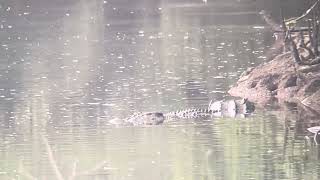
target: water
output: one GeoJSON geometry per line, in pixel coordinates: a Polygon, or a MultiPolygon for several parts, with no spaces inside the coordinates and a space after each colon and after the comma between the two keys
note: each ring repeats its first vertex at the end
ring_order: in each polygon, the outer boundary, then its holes
{"type": "Polygon", "coordinates": [[[265,61],[264,54],[272,44],[271,34],[257,15],[257,9],[261,9],[267,2],[258,0],[256,4],[236,2],[217,3],[189,2],[139,1],[134,3],[127,1],[70,1],[66,3],[62,1],[34,1],[22,2],[13,0],[0,3],[1,20],[0,25],[0,70],[0,133],[2,140],[0,144],[0,175],[1,179],[150,179],[319,179],[319,150],[305,139],[307,127],[318,125],[317,116],[305,109],[295,107],[271,109],[258,108],[255,114],[247,118],[219,118],[201,121],[185,120],[152,127],[131,127],[110,125],[109,120],[124,118],[137,111],[159,111],[164,112],[191,107],[205,107],[211,99],[216,100],[228,98],[227,90],[247,67],[255,66],[265,61]]]}

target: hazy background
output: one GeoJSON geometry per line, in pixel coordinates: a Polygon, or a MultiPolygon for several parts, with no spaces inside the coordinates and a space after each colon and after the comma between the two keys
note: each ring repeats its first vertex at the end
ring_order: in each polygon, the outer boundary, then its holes
{"type": "Polygon", "coordinates": [[[270,11],[277,20],[280,6],[284,6],[284,15],[288,17],[300,15],[308,6],[307,1],[296,0],[278,1],[265,0],[249,1],[174,1],[130,0],[98,1],[57,1],[41,0],[17,1],[0,1],[0,136],[3,140],[0,144],[0,179],[59,179],[55,165],[65,179],[74,173],[76,179],[245,179],[319,179],[318,148],[309,146],[303,137],[308,135],[306,128],[317,124],[318,116],[296,106],[269,110],[258,108],[255,114],[248,118],[219,118],[200,121],[179,121],[154,127],[128,127],[111,125],[108,121],[124,118],[137,111],[155,111],[166,112],[191,107],[206,107],[209,101],[230,98],[226,92],[246,68],[255,66],[266,61],[265,54],[273,42],[272,33],[259,16],[258,12],[263,9],[270,11]]]}

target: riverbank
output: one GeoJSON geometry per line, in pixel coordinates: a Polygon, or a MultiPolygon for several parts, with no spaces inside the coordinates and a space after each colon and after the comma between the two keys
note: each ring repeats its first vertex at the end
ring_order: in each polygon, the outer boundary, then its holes
{"type": "Polygon", "coordinates": [[[264,104],[274,100],[280,102],[286,101],[287,102],[298,102],[315,110],[320,112],[320,64],[310,65],[297,65],[291,52],[287,52],[277,56],[272,60],[266,63],[250,69],[243,73],[237,82],[228,92],[231,96],[236,96],[248,99],[259,104],[264,104]]]}

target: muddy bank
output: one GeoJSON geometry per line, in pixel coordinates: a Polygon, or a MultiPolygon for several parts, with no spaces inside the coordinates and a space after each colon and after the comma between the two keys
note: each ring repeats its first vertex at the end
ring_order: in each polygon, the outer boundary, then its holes
{"type": "Polygon", "coordinates": [[[274,57],[269,61],[254,68],[249,69],[241,75],[235,86],[234,86],[228,91],[230,95],[246,98],[261,105],[265,104],[271,101],[288,102],[297,102],[309,107],[318,112],[320,112],[320,60],[319,43],[320,39],[319,32],[320,27],[319,14],[315,13],[319,8],[320,1],[316,1],[304,14],[296,18],[285,20],[282,15],[282,24],[276,22],[269,13],[263,10],[260,13],[261,16],[270,27],[274,33],[275,36],[277,37],[272,49],[282,54],[280,54],[274,57]],[[300,27],[296,26],[298,22],[308,24],[308,27],[300,27]]]}
{"type": "Polygon", "coordinates": [[[312,65],[297,65],[291,52],[285,53],[277,56],[272,60],[257,67],[249,69],[242,74],[235,86],[228,91],[232,96],[237,96],[247,98],[251,101],[262,104],[275,100],[280,101],[295,102],[299,102],[315,110],[320,112],[320,64],[312,65]]]}

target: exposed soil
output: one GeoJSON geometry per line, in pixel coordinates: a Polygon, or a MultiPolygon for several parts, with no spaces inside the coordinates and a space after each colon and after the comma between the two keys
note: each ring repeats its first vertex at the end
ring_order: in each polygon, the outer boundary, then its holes
{"type": "Polygon", "coordinates": [[[266,103],[272,100],[291,102],[299,102],[319,112],[320,112],[320,64],[312,65],[299,65],[295,62],[291,52],[277,55],[273,60],[254,68],[251,68],[242,74],[235,86],[228,91],[231,95],[249,99],[251,101],[262,104],[266,103]]]}

